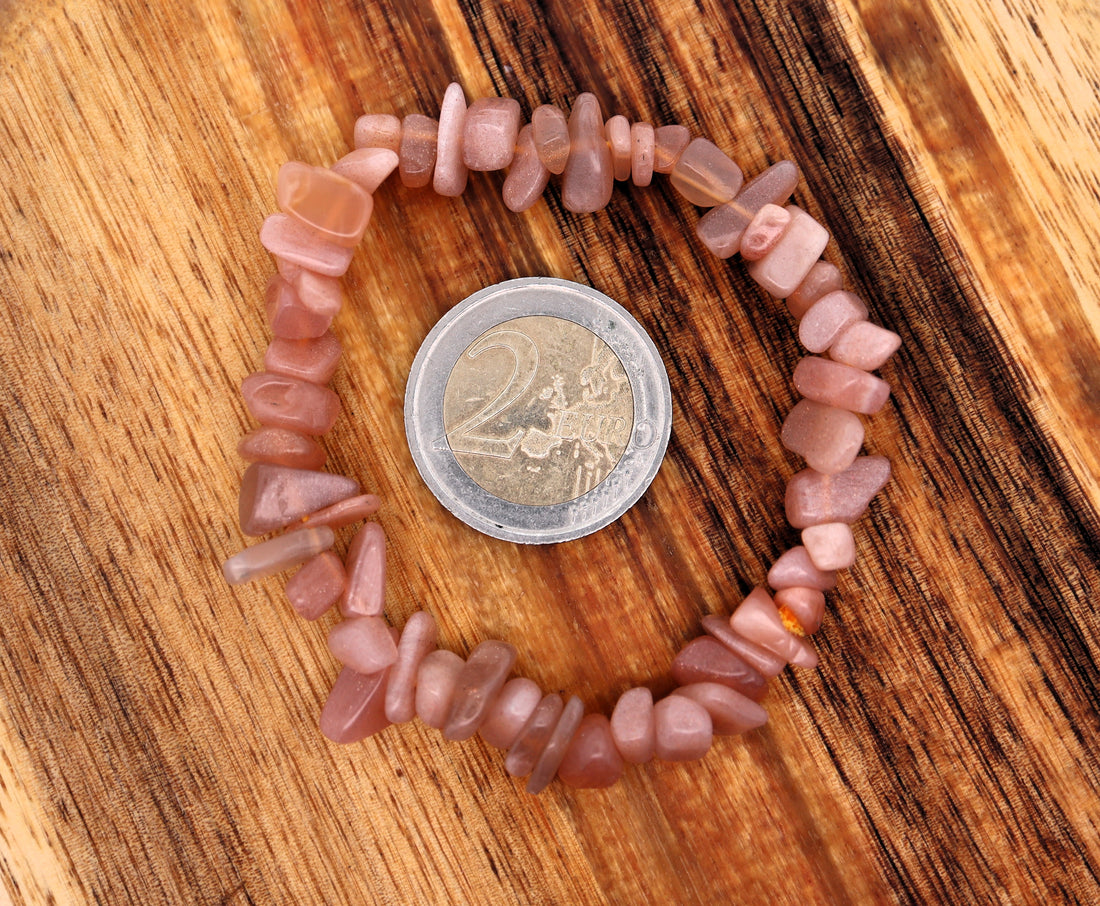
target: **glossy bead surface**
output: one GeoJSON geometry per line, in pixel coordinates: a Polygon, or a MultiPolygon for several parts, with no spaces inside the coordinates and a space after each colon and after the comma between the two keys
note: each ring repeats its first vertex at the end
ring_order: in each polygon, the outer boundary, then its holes
{"type": "Polygon", "coordinates": [[[260,235],[261,244],[274,255],[291,263],[323,275],[338,277],[345,273],[353,255],[353,248],[329,241],[315,230],[284,213],[268,215],[261,228],[260,235]]]}
{"type": "Polygon", "coordinates": [[[900,347],[901,339],[898,334],[867,321],[857,321],[846,328],[829,348],[829,355],[834,360],[867,371],[872,371],[881,367],[894,353],[900,347]]]}
{"type": "Polygon", "coordinates": [[[357,149],[381,148],[397,153],[400,146],[402,123],[398,117],[388,114],[364,114],[357,119],[354,129],[354,143],[357,149]]]}
{"type": "Polygon", "coordinates": [[[464,740],[473,736],[483,723],[491,706],[504,685],[516,660],[516,650],[511,644],[497,640],[489,640],[481,643],[472,650],[457,678],[455,691],[450,712],[443,728],[443,736],[450,740],[464,740]]]}
{"type": "Polygon", "coordinates": [[[526,789],[529,794],[536,794],[542,791],[554,778],[570,744],[584,716],[584,704],[577,696],[572,696],[566,704],[536,762],[529,776],[526,789]]]}
{"type": "Polygon", "coordinates": [[[421,114],[410,114],[403,119],[398,170],[401,183],[408,188],[421,188],[431,184],[437,157],[438,123],[435,119],[421,114]]]}
{"type": "Polygon", "coordinates": [[[372,196],[354,183],[332,170],[291,161],[285,164],[279,169],[277,185],[277,201],[282,210],[329,241],[344,247],[354,246],[362,237],[369,222],[373,207],[372,196]]]}
{"type": "Polygon", "coordinates": [[[463,161],[463,140],[467,107],[464,92],[458,83],[450,83],[444,93],[438,123],[437,153],[432,183],[435,193],[453,198],[462,194],[468,182],[468,169],[463,161]]]}
{"type": "Polygon", "coordinates": [[[749,264],[748,273],[760,286],[777,299],[785,298],[797,288],[826,247],[829,235],[825,228],[800,208],[791,205],[786,207],[791,216],[791,221],[774,247],[760,259],[749,264]]]}
{"type": "Polygon", "coordinates": [[[671,664],[670,671],[672,678],[682,686],[698,682],[716,682],[730,687],[755,700],[761,699],[766,694],[766,681],[763,675],[715,639],[704,636],[692,640],[683,647],[671,664]]]}
{"type": "Polygon", "coordinates": [[[570,145],[568,122],[564,112],[554,105],[541,105],[533,111],[531,123],[533,133],[532,137],[540,160],[550,173],[558,175],[564,172],[569,157],[570,145]]]}
{"type": "Polygon", "coordinates": [[[604,123],[598,100],[592,93],[582,93],[576,100],[569,119],[570,152],[562,180],[561,195],[564,208],[575,213],[592,213],[605,207],[610,200],[613,189],[612,156],[604,137],[604,123]]]}
{"type": "Polygon", "coordinates": [[[418,670],[415,691],[415,707],[417,716],[428,726],[439,729],[443,726],[449,714],[458,675],[464,662],[462,658],[453,652],[443,649],[437,649],[428,653],[423,659],[418,670]]]}
{"type": "Polygon", "coordinates": [[[516,214],[527,210],[538,201],[546,187],[550,174],[539,158],[534,144],[532,128],[529,123],[521,129],[517,141],[516,152],[503,185],[502,194],[505,206],[516,214]]]}
{"type": "Polygon", "coordinates": [[[327,331],[318,338],[294,339],[275,337],[269,345],[264,357],[264,371],[292,377],[315,384],[327,384],[334,374],[342,352],[341,344],[331,331],[327,331]]]}
{"type": "Polygon", "coordinates": [[[644,187],[651,185],[654,169],[655,137],[655,131],[651,123],[637,122],[631,125],[631,178],[634,185],[644,187]]]}
{"type": "Polygon", "coordinates": [[[680,695],[671,695],[654,704],[655,746],[655,758],[666,761],[686,761],[700,759],[709,750],[713,739],[713,723],[709,714],[703,706],[689,697],[680,695]]]}
{"type": "Polygon", "coordinates": [[[819,472],[832,475],[842,471],[850,466],[858,454],[864,438],[864,429],[859,417],[851,412],[804,399],[796,404],[783,423],[780,436],[783,446],[804,458],[809,466],[819,472]]]}
{"type": "Polygon", "coordinates": [[[817,568],[824,571],[841,569],[850,567],[855,562],[855,541],[850,527],[847,523],[837,522],[810,526],[802,530],[802,540],[811,561],[817,568]]]}
{"type": "Polygon", "coordinates": [[[270,576],[303,563],[318,554],[332,547],[335,537],[331,529],[320,527],[281,535],[247,548],[227,559],[223,565],[223,576],[229,584],[234,585],[270,576]]]}
{"type": "Polygon", "coordinates": [[[511,746],[505,759],[505,770],[513,777],[527,776],[532,772],[553,732],[564,709],[564,704],[559,694],[552,693],[543,697],[511,746]]]}
{"type": "Polygon", "coordinates": [[[241,530],[246,535],[257,536],[282,528],[307,514],[358,493],[359,485],[353,479],[333,473],[292,468],[264,463],[253,463],[246,470],[242,478],[238,504],[238,513],[241,530]]]}
{"type": "Polygon", "coordinates": [[[330,609],[339,599],[343,592],[346,581],[346,573],[339,557],[331,551],[325,551],[305,563],[286,584],[287,598],[298,615],[307,620],[316,620],[330,609]]]}
{"type": "Polygon", "coordinates": [[[374,147],[357,149],[349,153],[332,165],[332,171],[351,181],[367,192],[373,194],[377,189],[399,166],[399,155],[395,150],[374,147]]]}
{"type": "Polygon", "coordinates": [[[714,207],[701,218],[696,229],[698,237],[709,250],[720,258],[727,258],[737,253],[745,230],[760,209],[767,204],[781,205],[787,200],[797,185],[800,171],[791,161],[779,161],[745,184],[735,197],[728,203],[714,207]]]}
{"type": "Polygon", "coordinates": [[[512,161],[520,126],[520,105],[515,99],[496,97],[476,99],[467,109],[463,136],[463,162],[470,171],[491,171],[505,169],[512,161]]]}
{"type": "Polygon", "coordinates": [[[390,666],[396,660],[397,648],[388,626],[381,617],[367,616],[356,616],[338,622],[329,631],[327,643],[330,652],[336,660],[359,673],[368,674],[377,672],[390,666]]]}
{"type": "Polygon", "coordinates": [[[320,436],[331,430],[340,412],[340,402],[335,393],[326,387],[282,375],[261,372],[250,375],[242,382],[241,391],[248,411],[260,424],[286,429],[310,436],[320,436]]]}
{"type": "Polygon", "coordinates": [[[619,698],[610,717],[610,727],[615,746],[624,760],[630,763],[643,763],[653,759],[656,742],[653,712],[654,704],[651,691],[645,687],[635,687],[624,692],[619,698]]]}
{"type": "Polygon", "coordinates": [[[786,518],[792,527],[801,529],[810,525],[831,522],[854,523],[864,514],[870,502],[889,480],[891,473],[890,461],[884,456],[860,456],[848,468],[833,475],[825,475],[812,469],[805,469],[795,474],[788,483],[785,498],[786,518]]]}
{"type": "Polygon", "coordinates": [[[606,138],[611,152],[613,178],[617,181],[622,181],[630,178],[631,172],[631,126],[626,117],[621,115],[616,115],[608,119],[605,125],[606,138]]]}
{"type": "Polygon", "coordinates": [[[775,562],[768,572],[767,579],[769,585],[774,589],[779,589],[796,586],[804,586],[825,591],[832,590],[836,584],[836,571],[826,571],[818,569],[811,561],[805,548],[800,545],[785,551],[775,562]]]}
{"type": "Polygon", "coordinates": [[[385,670],[369,675],[360,674],[346,666],[338,676],[321,713],[319,723],[322,734],[333,742],[346,744],[360,741],[386,728],[390,723],[384,714],[384,700],[389,671],[385,670]]]}
{"type": "Polygon", "coordinates": [[[416,681],[421,662],[431,651],[435,650],[437,642],[437,624],[433,617],[425,611],[416,611],[407,621],[400,635],[385,697],[385,715],[392,723],[401,723],[412,719],[416,714],[415,699],[416,681]]]}
{"type": "Polygon", "coordinates": [[[605,788],[614,784],[622,775],[624,764],[611,736],[609,720],[604,714],[590,713],[583,717],[558,769],[558,778],[567,785],[576,788],[605,788]]]}
{"type": "Polygon", "coordinates": [[[671,172],[691,140],[690,130],[685,126],[677,124],[658,126],[654,131],[654,157],[653,170],[657,173],[667,174],[671,172]]]}
{"type": "Polygon", "coordinates": [[[794,387],[804,397],[826,405],[866,415],[873,415],[882,409],[890,395],[890,386],[885,381],[860,369],[815,356],[807,356],[797,364],[793,377],[794,387]]]}
{"type": "Polygon", "coordinates": [[[487,743],[496,747],[506,749],[511,747],[543,697],[543,693],[535,682],[525,677],[513,677],[507,681],[489,708],[484,721],[478,731],[487,743]]]}
{"type": "Polygon", "coordinates": [[[386,563],[385,556],[386,551],[384,530],[377,522],[366,522],[359,530],[349,545],[346,558],[347,582],[345,593],[340,603],[340,611],[345,616],[379,616],[384,612],[385,596],[386,563]]]}
{"type": "Polygon", "coordinates": [[[836,266],[821,259],[814,264],[798,286],[786,299],[788,310],[796,319],[800,319],[814,302],[828,293],[842,289],[843,285],[842,275],[836,266]]]}
{"type": "Polygon", "coordinates": [[[237,450],[239,456],[249,462],[262,462],[295,468],[314,470],[320,469],[324,464],[327,457],[326,452],[316,441],[302,434],[285,429],[270,427],[261,427],[245,435],[238,443],[237,450]]]}
{"type": "Polygon", "coordinates": [[[740,734],[764,725],[767,720],[767,714],[759,704],[735,690],[725,685],[712,682],[700,682],[678,687],[673,693],[690,699],[703,707],[711,719],[713,735],[733,735],[740,734]]]}
{"type": "Polygon", "coordinates": [[[854,294],[842,290],[838,290],[821,296],[804,314],[799,324],[798,333],[799,339],[803,346],[811,352],[819,353],[827,350],[840,335],[855,322],[866,319],[868,312],[865,303],[854,294]]]}
{"type": "Polygon", "coordinates": [[[698,206],[710,207],[727,202],[735,197],[743,181],[741,169],[721,149],[705,138],[696,138],[687,145],[670,172],[670,180],[674,188],[689,202],[698,206]]]}

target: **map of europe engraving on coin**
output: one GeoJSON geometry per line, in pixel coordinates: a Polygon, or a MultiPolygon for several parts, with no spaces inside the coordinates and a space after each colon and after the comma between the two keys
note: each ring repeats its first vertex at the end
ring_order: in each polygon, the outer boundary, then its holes
{"type": "Polygon", "coordinates": [[[405,419],[410,448],[422,477],[444,506],[469,525],[495,537],[526,543],[548,543],[581,537],[615,520],[641,496],[658,470],[671,430],[671,401],[666,373],[652,341],[624,308],[590,287],[552,278],[523,278],[488,287],[470,296],[444,316],[428,336],[414,361],[406,394],[405,419]]]}

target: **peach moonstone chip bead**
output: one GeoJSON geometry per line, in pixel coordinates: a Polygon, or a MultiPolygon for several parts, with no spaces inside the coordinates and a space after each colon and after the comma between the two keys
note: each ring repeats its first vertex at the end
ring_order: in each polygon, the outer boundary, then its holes
{"type": "Polygon", "coordinates": [[[583,717],[558,769],[558,778],[567,785],[576,788],[604,788],[612,786],[621,776],[624,768],[624,762],[616,747],[612,737],[608,718],[604,714],[590,713],[583,717]]]}
{"type": "Polygon", "coordinates": [[[372,196],[351,181],[330,169],[312,166],[298,162],[288,162],[281,167],[278,175],[277,196],[279,208],[329,241],[341,246],[353,247],[360,241],[369,222],[373,207],[372,196]]]}

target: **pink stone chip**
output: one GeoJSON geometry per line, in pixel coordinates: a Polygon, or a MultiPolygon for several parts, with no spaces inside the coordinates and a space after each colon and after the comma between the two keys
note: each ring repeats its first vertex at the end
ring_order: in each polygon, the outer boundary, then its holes
{"type": "Polygon", "coordinates": [[[640,187],[651,185],[654,169],[655,141],[655,130],[651,124],[643,122],[636,122],[631,125],[631,175],[633,184],[640,187]]]}
{"type": "Polygon", "coordinates": [[[846,469],[833,475],[825,475],[812,469],[805,469],[794,475],[788,483],[785,500],[786,515],[791,527],[801,529],[811,525],[832,522],[854,523],[864,514],[870,502],[889,480],[891,473],[890,461],[884,456],[860,456],[846,469]]]}
{"type": "Polygon", "coordinates": [[[341,343],[330,330],[318,337],[310,339],[293,339],[277,337],[270,343],[264,357],[264,367],[267,372],[284,375],[317,384],[327,384],[332,378],[342,352],[341,343]]]}
{"type": "Polygon", "coordinates": [[[515,213],[519,213],[528,209],[538,201],[546,187],[550,174],[539,158],[534,144],[532,127],[529,123],[522,128],[518,136],[516,152],[504,182],[502,192],[505,206],[515,213]]]}
{"type": "Polygon", "coordinates": [[[520,126],[520,104],[513,98],[494,97],[477,99],[469,107],[466,113],[463,137],[463,162],[468,169],[481,172],[505,169],[512,161],[520,126]]]}
{"type": "Polygon", "coordinates": [[[370,674],[390,666],[396,659],[397,649],[388,626],[381,617],[369,616],[356,616],[344,620],[333,626],[328,635],[327,641],[330,652],[337,660],[360,673],[370,674]]]}
{"type": "Polygon", "coordinates": [[[657,127],[654,131],[654,157],[653,168],[654,172],[666,174],[670,173],[691,141],[690,131],[686,126],[676,124],[657,127]]]}
{"type": "Polygon", "coordinates": [[[287,262],[282,259],[277,260],[280,274],[290,283],[303,305],[315,312],[334,318],[339,312],[343,303],[343,292],[340,279],[316,273],[287,262]]]}
{"type": "Polygon", "coordinates": [[[743,182],[742,171],[734,161],[709,140],[696,137],[685,149],[670,172],[670,179],[674,188],[691,203],[699,206],[710,207],[728,202],[735,197],[743,182]]]}
{"type": "Polygon", "coordinates": [[[780,437],[782,444],[789,450],[803,457],[810,467],[825,474],[835,474],[849,467],[857,456],[864,439],[864,429],[859,417],[851,412],[804,399],[796,404],[789,414],[782,427],[780,437]]]}
{"type": "Polygon", "coordinates": [[[686,761],[700,759],[709,750],[713,739],[713,722],[705,707],[691,698],[680,695],[671,695],[654,704],[654,721],[656,737],[655,757],[665,761],[686,761]]]}
{"type": "Polygon", "coordinates": [[[417,675],[415,697],[416,714],[426,725],[438,729],[442,728],[449,714],[458,676],[464,662],[462,658],[453,652],[443,649],[437,649],[428,653],[421,662],[417,675]]]}
{"type": "Polygon", "coordinates": [[[553,693],[544,696],[532,713],[509,750],[505,759],[505,768],[509,775],[516,777],[527,776],[533,771],[564,710],[564,704],[559,694],[553,693]]]}
{"type": "Polygon", "coordinates": [[[701,622],[706,632],[755,669],[764,677],[770,678],[778,675],[786,665],[786,661],[772,652],[750,641],[732,629],[728,620],[715,615],[707,615],[701,622]]]}
{"type": "Polygon", "coordinates": [[[475,647],[468,657],[458,677],[451,709],[443,729],[444,738],[457,741],[468,739],[474,735],[486,718],[489,709],[502,689],[516,659],[516,650],[511,644],[497,640],[488,640],[475,647]]]}
{"type": "Polygon", "coordinates": [[[700,219],[696,231],[699,238],[710,251],[720,258],[728,258],[739,251],[744,232],[759,210],[766,204],[780,205],[785,203],[798,184],[799,170],[792,161],[779,161],[745,184],[733,200],[725,204],[714,207],[700,219]]]}
{"type": "Polygon", "coordinates": [[[314,230],[327,240],[340,246],[349,247],[356,245],[365,233],[373,208],[373,198],[355,183],[329,169],[292,161],[282,165],[278,173],[277,186],[277,202],[283,211],[304,225],[314,230]]]}
{"type": "Polygon", "coordinates": [[[551,173],[558,175],[564,172],[569,157],[570,143],[567,119],[563,111],[553,105],[542,105],[533,111],[531,123],[535,145],[540,160],[551,173]]]}
{"type": "Polygon", "coordinates": [[[796,546],[785,552],[776,561],[767,574],[767,581],[772,588],[777,590],[789,587],[800,586],[815,588],[825,591],[832,590],[836,584],[836,571],[823,571],[814,566],[803,546],[796,546]]]}
{"type": "Polygon", "coordinates": [[[350,497],[309,514],[301,519],[300,527],[326,525],[335,529],[360,521],[377,512],[380,507],[380,499],[374,494],[364,494],[350,497]]]}
{"type": "Polygon", "coordinates": [[[524,677],[514,677],[506,682],[500,693],[490,706],[484,721],[478,731],[486,742],[498,748],[506,749],[510,748],[542,699],[543,694],[534,681],[524,677]]]}
{"type": "Polygon", "coordinates": [[[857,321],[849,326],[834,342],[829,349],[830,357],[836,361],[867,371],[872,371],[881,367],[894,353],[900,347],[901,339],[896,333],[866,321],[857,321]]]}
{"type": "Polygon", "coordinates": [[[631,126],[626,117],[621,115],[616,115],[608,119],[605,125],[606,138],[611,152],[613,178],[618,181],[623,181],[630,178],[631,172],[631,126]]]}
{"type": "Polygon", "coordinates": [[[390,726],[384,712],[384,700],[389,671],[385,670],[371,675],[363,675],[346,666],[339,675],[322,710],[319,723],[322,734],[331,741],[340,744],[347,744],[360,741],[390,726]]]}
{"type": "Polygon", "coordinates": [[[289,339],[310,339],[320,337],[328,330],[335,313],[315,308],[305,303],[289,281],[279,274],[275,274],[269,279],[265,293],[265,310],[274,336],[289,339]]]}
{"type": "Polygon", "coordinates": [[[407,621],[401,633],[397,648],[396,658],[390,672],[390,678],[385,697],[385,715],[393,723],[402,723],[412,719],[416,715],[415,694],[418,673],[422,660],[437,647],[437,624],[433,617],[425,611],[417,611],[407,621]]]}
{"type": "Polygon", "coordinates": [[[307,514],[358,493],[359,485],[351,478],[327,472],[292,468],[264,463],[252,463],[243,474],[239,498],[239,518],[241,530],[245,535],[259,536],[284,527],[307,514]]]}
{"type": "Polygon", "coordinates": [[[745,261],[754,261],[762,258],[775,247],[791,220],[791,215],[785,208],[769,203],[762,206],[745,229],[741,239],[740,254],[745,261]]]}
{"type": "Polygon", "coordinates": [[[755,700],[763,698],[766,693],[766,680],[762,674],[715,639],[703,636],[692,640],[684,646],[673,661],[670,670],[673,679],[681,685],[699,682],[717,682],[734,689],[755,700]]]}
{"type": "Polygon", "coordinates": [[[825,600],[824,593],[818,589],[795,586],[778,590],[773,599],[782,616],[784,608],[791,614],[805,633],[811,634],[819,630],[824,614],[825,600]]]}
{"type": "Polygon", "coordinates": [[[340,611],[345,616],[379,616],[384,612],[386,567],[385,560],[385,536],[382,528],[377,522],[367,522],[359,530],[349,545],[346,560],[348,579],[346,591],[340,603],[340,611]]]}
{"type": "Polygon", "coordinates": [[[756,588],[742,602],[731,616],[730,624],[733,629],[747,638],[783,657],[794,666],[806,668],[816,667],[818,661],[816,653],[805,640],[789,632],[784,626],[778,611],[769,595],[761,588],[756,588]]]}
{"type": "Polygon", "coordinates": [[[386,148],[360,148],[349,153],[332,165],[331,170],[354,183],[368,193],[373,194],[377,189],[399,166],[399,157],[397,152],[386,148]]]}
{"type": "Polygon", "coordinates": [[[598,100],[593,94],[586,92],[577,97],[569,119],[570,155],[564,172],[561,190],[562,203],[567,210],[576,213],[592,213],[605,207],[610,200],[614,185],[611,154],[604,136],[604,123],[598,100]]]}
{"type": "Polygon", "coordinates": [[[558,778],[567,785],[576,788],[604,788],[612,786],[622,775],[624,763],[612,739],[608,717],[598,713],[589,713],[583,717],[558,769],[558,778]]]}
{"type": "Polygon", "coordinates": [[[410,114],[403,119],[398,171],[402,184],[409,188],[422,188],[431,183],[437,156],[438,122],[434,119],[421,114],[410,114]]]}
{"type": "Polygon", "coordinates": [[[789,311],[796,319],[800,319],[815,301],[828,293],[842,289],[843,285],[843,278],[837,267],[820,259],[812,267],[800,284],[786,299],[789,311]]]}
{"type": "Polygon", "coordinates": [[[824,571],[849,568],[855,562],[855,542],[850,526],[842,522],[834,522],[810,526],[802,530],[802,540],[811,561],[817,568],[824,571]]]}
{"type": "Polygon", "coordinates": [[[806,398],[827,405],[866,415],[873,415],[882,409],[890,395],[890,384],[860,369],[815,356],[809,356],[802,359],[796,367],[793,378],[795,389],[806,398]]]}
{"type": "Polygon", "coordinates": [[[317,273],[334,277],[342,276],[346,271],[353,255],[353,248],[337,244],[328,240],[318,232],[284,213],[268,215],[261,228],[260,235],[261,244],[274,255],[298,266],[317,273]]]}
{"type": "Polygon", "coordinates": [[[276,574],[305,562],[320,553],[332,547],[335,537],[331,529],[322,527],[313,529],[281,535],[247,548],[227,559],[223,565],[223,574],[228,584],[235,585],[276,574]]]}
{"type": "Polygon", "coordinates": [[[645,687],[635,687],[626,691],[619,697],[610,719],[610,728],[616,748],[625,761],[636,764],[645,763],[654,757],[656,741],[654,718],[654,704],[651,691],[645,687]]]}
{"type": "Polygon", "coordinates": [[[463,139],[467,107],[464,92],[459,84],[453,82],[448,85],[442,101],[438,124],[438,137],[437,154],[432,187],[437,194],[449,197],[460,196],[465,189],[468,179],[468,169],[463,162],[463,139]]]}
{"type": "Polygon", "coordinates": [[[740,734],[763,725],[767,720],[766,711],[759,704],[735,690],[719,683],[709,682],[699,682],[679,687],[673,692],[673,696],[685,696],[703,707],[712,721],[713,734],[723,736],[740,734]]]}
{"type": "Polygon", "coordinates": [[[263,425],[283,428],[311,436],[320,436],[330,431],[340,412],[340,402],[335,393],[326,387],[282,375],[259,372],[248,376],[242,383],[241,391],[247,408],[252,416],[263,425]]]}
{"type": "Polygon", "coordinates": [[[798,336],[803,346],[810,351],[817,353],[823,352],[851,325],[857,321],[865,320],[868,312],[865,303],[857,296],[841,289],[827,294],[818,299],[804,314],[799,324],[798,336]]]}
{"type": "Polygon", "coordinates": [[[325,551],[304,564],[286,584],[286,593],[290,603],[299,616],[307,620],[316,620],[330,609],[339,599],[343,593],[346,581],[346,573],[339,557],[331,551],[325,551]]]}
{"type": "Polygon", "coordinates": [[[787,298],[800,284],[826,247],[829,237],[828,231],[808,214],[796,206],[791,205],[786,208],[791,213],[791,221],[778,242],[768,254],[748,266],[748,274],[776,299],[787,298]]]}
{"type": "Polygon", "coordinates": [[[316,441],[304,435],[285,429],[269,427],[262,427],[245,435],[238,443],[237,451],[242,458],[250,462],[262,462],[296,468],[315,470],[323,466],[327,457],[326,453],[316,441]]]}
{"type": "Polygon", "coordinates": [[[526,787],[528,793],[534,795],[545,789],[557,774],[560,765],[584,716],[584,704],[577,696],[572,696],[565,706],[554,728],[536,762],[530,774],[526,787]]]}
{"type": "Polygon", "coordinates": [[[367,114],[359,117],[355,123],[354,132],[354,143],[357,149],[368,149],[381,148],[397,153],[400,146],[402,126],[401,120],[391,114],[367,114]]]}

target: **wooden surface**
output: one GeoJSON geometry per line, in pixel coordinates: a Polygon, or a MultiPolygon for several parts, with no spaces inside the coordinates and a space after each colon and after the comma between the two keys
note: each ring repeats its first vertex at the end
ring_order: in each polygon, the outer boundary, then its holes
{"type": "MultiPolygon", "coordinates": [[[[157,3],[0,2],[0,299],[0,601],[0,887],[14,903],[783,904],[1098,902],[1097,618],[1100,390],[1099,15],[1093,0],[729,0],[279,3],[275,0],[157,3]],[[259,365],[268,335],[259,303],[272,263],[255,238],[285,159],[329,163],[345,152],[359,112],[434,113],[451,78],[473,96],[508,93],[530,110],[592,88],[610,113],[688,125],[730,151],[750,174],[785,156],[804,168],[796,199],[834,232],[828,254],[905,346],[884,372],[896,395],[869,427],[867,449],[892,458],[896,477],[858,528],[859,564],[842,578],[818,637],[821,670],[782,675],[767,698],[770,724],[745,738],[720,740],[702,763],[636,768],[610,792],[552,789],[532,799],[479,741],[453,745],[415,721],[348,749],[331,746],[316,731],[317,712],[338,669],[324,647],[328,619],[309,625],[292,616],[277,580],[230,590],[218,564],[243,544],[235,520],[238,436],[250,424],[235,387],[259,365]]],[[[517,645],[521,672],[606,710],[634,682],[665,690],[668,659],[706,612],[727,613],[794,537],[780,509],[784,482],[800,464],[776,442],[799,353],[786,312],[693,238],[697,213],[662,183],[647,190],[618,189],[609,209],[591,217],[564,213],[556,187],[526,216],[508,214],[497,175],[474,177],[460,201],[388,185],[379,191],[373,225],[348,274],[349,302],[337,325],[348,352],[334,383],[347,409],[329,440],[330,464],[382,495],[390,549],[389,614],[398,626],[418,606],[438,616],[444,643],[461,651],[491,636],[517,645]],[[400,419],[405,377],[421,338],[451,305],[482,285],[531,273],[585,280],[628,306],[650,331],[670,370],[676,421],[668,456],[647,497],[617,524],[582,542],[528,550],[477,536],[440,509],[413,470],[400,419]]]]}

